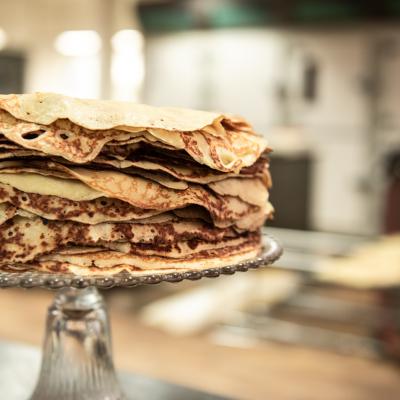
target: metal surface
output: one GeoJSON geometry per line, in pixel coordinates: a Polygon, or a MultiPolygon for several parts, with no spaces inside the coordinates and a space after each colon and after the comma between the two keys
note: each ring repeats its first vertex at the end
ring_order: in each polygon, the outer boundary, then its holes
{"type": "MultiPolygon", "coordinates": [[[[39,371],[40,363],[40,350],[34,347],[8,342],[0,342],[0,399],[9,400],[26,400],[33,391],[39,371]]],[[[126,373],[119,373],[118,377],[124,392],[129,400],[157,400],[161,399],[166,400],[223,400],[223,397],[176,385],[166,382],[139,375],[126,373]]]]}
{"type": "Polygon", "coordinates": [[[79,276],[70,274],[66,274],[30,272],[0,272],[0,288],[15,287],[22,287],[26,288],[41,287],[51,289],[59,289],[64,287],[83,288],[93,286],[103,289],[115,287],[133,287],[145,284],[156,284],[162,282],[179,282],[183,280],[197,280],[204,277],[213,278],[223,275],[230,275],[236,272],[243,272],[272,264],[282,255],[282,248],[278,242],[270,236],[263,235],[263,250],[259,257],[233,265],[215,268],[200,270],[186,270],[183,272],[152,274],[143,273],[139,275],[136,273],[130,273],[126,272],[106,277],[93,275],[87,276],[79,276]]]}
{"type": "Polygon", "coordinates": [[[285,250],[284,254],[274,266],[276,268],[288,270],[312,275],[321,271],[324,263],[328,258],[336,256],[342,257],[352,253],[359,245],[373,241],[374,237],[366,236],[353,235],[311,231],[296,230],[272,227],[268,227],[268,232],[274,236],[279,237],[282,246],[285,250]]]}

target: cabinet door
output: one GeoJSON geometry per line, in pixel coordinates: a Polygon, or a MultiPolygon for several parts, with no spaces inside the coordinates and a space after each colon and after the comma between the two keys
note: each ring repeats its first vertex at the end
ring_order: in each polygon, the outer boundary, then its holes
{"type": "Polygon", "coordinates": [[[310,188],[311,182],[310,177],[312,165],[311,157],[305,156],[294,158],[288,158],[271,155],[271,172],[273,179],[273,185],[270,197],[272,204],[276,206],[276,212],[274,216],[274,220],[266,222],[268,226],[272,226],[291,229],[297,229],[306,230],[310,229],[310,188]]]}
{"type": "Polygon", "coordinates": [[[24,83],[24,75],[25,59],[22,55],[5,53],[0,52],[0,93],[6,94],[9,93],[23,93],[24,83]]]}

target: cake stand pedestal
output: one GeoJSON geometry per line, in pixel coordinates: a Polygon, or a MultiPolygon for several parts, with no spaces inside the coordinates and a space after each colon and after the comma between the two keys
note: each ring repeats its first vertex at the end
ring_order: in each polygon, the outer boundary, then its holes
{"type": "Polygon", "coordinates": [[[0,272],[0,287],[43,287],[53,289],[59,289],[48,311],[41,369],[38,381],[30,400],[123,400],[127,399],[123,393],[117,380],[112,357],[110,331],[108,317],[104,302],[97,288],[126,287],[133,287],[143,284],[153,284],[161,282],[178,282],[185,279],[196,280],[205,277],[217,277],[223,274],[229,274],[269,265],[279,258],[282,252],[280,245],[270,237],[265,235],[262,254],[257,258],[231,266],[201,270],[195,270],[178,273],[156,274],[121,274],[105,278],[100,276],[80,277],[70,275],[46,274],[31,272],[0,272]]]}

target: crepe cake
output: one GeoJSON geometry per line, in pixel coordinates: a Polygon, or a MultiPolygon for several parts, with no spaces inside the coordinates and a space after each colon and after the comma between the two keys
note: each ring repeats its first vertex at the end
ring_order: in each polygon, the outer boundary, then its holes
{"type": "Polygon", "coordinates": [[[274,211],[267,197],[271,183],[267,154],[270,150],[266,142],[244,119],[232,115],[173,108],[159,108],[133,103],[76,99],[57,94],[37,93],[32,94],[0,96],[0,269],[4,271],[35,271],[95,275],[160,273],[217,267],[234,264],[257,256],[262,249],[260,229],[274,211]]]}

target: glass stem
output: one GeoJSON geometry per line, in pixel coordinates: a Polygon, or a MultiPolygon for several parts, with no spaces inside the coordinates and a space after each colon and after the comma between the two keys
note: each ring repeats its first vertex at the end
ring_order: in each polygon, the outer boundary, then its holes
{"type": "Polygon", "coordinates": [[[113,365],[108,317],[104,302],[96,288],[91,287],[84,289],[64,288],[56,294],[53,304],[48,308],[47,324],[43,350],[42,363],[38,383],[30,400],[121,400],[125,399],[118,383],[113,365]]]}

